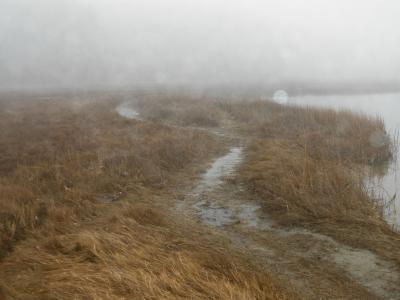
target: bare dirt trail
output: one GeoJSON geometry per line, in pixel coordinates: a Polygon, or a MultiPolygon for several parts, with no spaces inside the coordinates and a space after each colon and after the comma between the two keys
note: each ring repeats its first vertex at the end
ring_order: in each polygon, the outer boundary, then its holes
{"type": "MultiPolygon", "coordinates": [[[[216,235],[228,239],[232,248],[236,251],[240,251],[256,264],[274,272],[286,280],[298,290],[302,298],[307,299],[400,299],[400,277],[395,265],[379,257],[368,250],[352,248],[337,242],[330,237],[312,232],[304,229],[279,227],[261,211],[258,201],[248,194],[235,177],[239,165],[245,162],[247,140],[234,134],[233,123],[228,119],[223,122],[223,126],[214,132],[231,144],[229,152],[214,161],[193,188],[176,191],[182,195],[179,200],[173,199],[175,205],[171,210],[171,214],[185,215],[187,219],[197,219],[199,227],[203,226],[216,235]]],[[[131,115],[137,118],[139,114],[135,111],[131,115]]]]}

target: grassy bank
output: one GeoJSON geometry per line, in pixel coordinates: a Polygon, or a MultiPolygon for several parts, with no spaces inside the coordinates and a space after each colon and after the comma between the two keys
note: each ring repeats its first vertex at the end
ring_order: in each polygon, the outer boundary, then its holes
{"type": "Polygon", "coordinates": [[[207,239],[201,232],[185,229],[187,225],[170,218],[164,208],[170,204],[157,202],[170,186],[193,176],[194,168],[215,156],[223,147],[211,135],[194,130],[173,128],[153,122],[128,120],[117,115],[114,110],[118,102],[110,96],[63,96],[48,97],[2,98],[0,114],[0,158],[0,299],[133,299],[185,299],[189,297],[208,299],[278,299],[293,298],[289,288],[284,288],[274,276],[261,271],[233,253],[227,256],[224,243],[207,239]]]}
{"type": "Polygon", "coordinates": [[[285,226],[298,226],[321,232],[351,246],[369,249],[396,262],[400,267],[400,256],[396,250],[400,245],[400,237],[384,221],[382,199],[374,199],[368,192],[364,182],[366,168],[381,164],[391,159],[394,145],[387,136],[384,123],[381,119],[351,112],[307,107],[285,106],[273,102],[247,99],[233,100],[220,99],[208,100],[188,96],[189,102],[179,101],[179,111],[174,110],[171,98],[159,97],[158,104],[153,106],[155,113],[165,100],[169,103],[169,119],[181,119],[182,111],[191,111],[201,102],[212,113],[206,117],[217,118],[224,117],[229,119],[229,123],[239,136],[245,137],[249,142],[247,159],[240,172],[240,179],[251,193],[255,194],[262,202],[264,211],[279,224],[285,226]]]}
{"type": "Polygon", "coordinates": [[[244,131],[254,136],[250,143],[247,160],[240,172],[240,177],[250,191],[261,199],[265,212],[279,224],[286,226],[300,226],[329,235],[339,241],[352,246],[371,250],[379,255],[394,260],[400,267],[400,256],[396,250],[400,245],[400,236],[391,229],[384,219],[382,199],[375,199],[369,192],[365,182],[366,168],[378,165],[391,159],[394,146],[387,135],[383,120],[347,111],[299,107],[289,107],[267,102],[255,101],[250,103],[230,104],[225,106],[244,131]]]}

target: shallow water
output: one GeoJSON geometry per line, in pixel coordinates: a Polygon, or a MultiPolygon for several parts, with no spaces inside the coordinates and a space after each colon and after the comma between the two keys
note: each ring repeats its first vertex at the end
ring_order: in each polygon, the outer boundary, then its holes
{"type": "Polygon", "coordinates": [[[222,183],[223,178],[233,174],[237,167],[242,161],[243,147],[233,147],[228,154],[215,160],[211,166],[207,171],[202,177],[200,183],[194,192],[200,193],[209,190],[211,190],[222,183]]]}
{"type": "MultiPolygon", "coordinates": [[[[191,206],[202,221],[210,225],[219,227],[231,225],[239,223],[245,226],[252,227],[258,226],[260,221],[258,214],[260,206],[253,202],[247,202],[237,198],[237,186],[226,185],[225,179],[230,176],[234,176],[237,169],[243,159],[243,147],[232,147],[227,154],[215,160],[207,171],[203,175],[199,183],[190,195],[194,202],[191,206]]],[[[177,209],[183,209],[184,201],[177,204],[177,209]]]]}
{"type": "Polygon", "coordinates": [[[129,103],[123,103],[116,107],[116,109],[117,113],[121,116],[129,119],[133,119],[140,120],[139,113],[131,107],[129,103]]]}
{"type": "Polygon", "coordinates": [[[209,203],[206,201],[199,201],[193,205],[197,214],[204,222],[210,225],[217,226],[222,226],[234,224],[236,222],[235,218],[235,214],[233,210],[229,207],[223,207],[219,206],[215,203],[209,203]]]}
{"type": "Polygon", "coordinates": [[[194,191],[194,195],[197,199],[197,202],[193,206],[196,212],[204,222],[214,226],[222,226],[232,224],[235,222],[235,214],[233,210],[228,207],[227,208],[217,205],[215,201],[209,201],[215,196],[211,195],[207,195],[207,192],[211,192],[223,183],[223,179],[230,175],[232,175],[242,160],[243,149],[240,147],[234,147],[230,149],[229,153],[221,157],[214,161],[209,169],[203,175],[200,182],[194,191]]]}
{"type": "MultiPolygon", "coordinates": [[[[338,109],[349,109],[356,112],[360,112],[368,114],[372,116],[378,116],[384,119],[388,132],[391,136],[395,138],[400,128],[400,93],[385,93],[383,94],[349,95],[310,95],[293,97],[289,99],[289,104],[309,105],[314,106],[326,107],[338,109]]],[[[374,192],[385,199],[386,204],[386,218],[389,223],[399,228],[400,224],[400,179],[398,175],[400,168],[398,161],[395,159],[384,174],[372,177],[370,183],[374,188],[374,192]]],[[[376,137],[371,137],[372,142],[376,137]]]]}

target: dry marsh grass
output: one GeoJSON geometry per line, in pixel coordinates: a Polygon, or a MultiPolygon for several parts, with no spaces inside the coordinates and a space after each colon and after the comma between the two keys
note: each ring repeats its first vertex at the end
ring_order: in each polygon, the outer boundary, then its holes
{"type": "MultiPolygon", "coordinates": [[[[400,256],[396,250],[400,245],[400,237],[384,222],[381,199],[374,199],[368,192],[364,182],[365,168],[385,163],[392,158],[394,144],[386,134],[385,125],[382,119],[348,111],[279,105],[275,102],[245,99],[239,100],[207,100],[199,99],[186,102],[179,100],[180,106],[195,107],[199,101],[216,115],[231,119],[238,134],[249,138],[248,156],[240,172],[240,178],[252,193],[256,193],[263,202],[264,210],[279,223],[285,226],[301,226],[322,232],[352,246],[369,249],[396,262],[400,267],[400,256]]],[[[158,105],[162,105],[166,98],[160,96],[158,105]]],[[[182,111],[191,111],[180,107],[182,111]]],[[[169,102],[174,102],[170,97],[169,102]]]]}
{"type": "Polygon", "coordinates": [[[179,227],[174,222],[147,205],[128,203],[119,203],[108,212],[104,222],[90,224],[78,231],[35,239],[34,243],[30,240],[24,241],[9,258],[5,259],[0,270],[0,274],[3,280],[0,284],[0,296],[5,299],[164,299],[296,299],[289,287],[283,287],[276,279],[252,266],[233,254],[227,255],[223,245],[197,237],[193,233],[179,227]]]}
{"type": "Polygon", "coordinates": [[[197,97],[192,95],[176,94],[167,94],[160,96],[148,96],[137,100],[136,106],[144,117],[151,120],[156,120],[181,126],[204,127],[218,127],[223,119],[222,110],[218,109],[215,102],[203,97],[197,97]]]}
{"type": "Polygon", "coordinates": [[[309,154],[314,157],[319,157],[336,161],[344,161],[364,165],[375,165],[391,159],[394,146],[387,135],[384,123],[382,119],[344,110],[338,111],[331,109],[323,109],[308,107],[286,106],[270,101],[243,99],[236,100],[214,99],[189,95],[168,95],[150,96],[137,100],[136,105],[146,119],[159,120],[183,126],[193,126],[208,127],[223,126],[226,119],[232,120],[239,133],[258,138],[286,138],[298,143],[307,145],[309,154]]]}
{"type": "Polygon", "coordinates": [[[372,117],[359,113],[354,113],[346,110],[338,111],[331,109],[322,109],[309,107],[283,106],[272,101],[254,101],[230,102],[220,103],[221,107],[228,112],[241,126],[242,130],[259,138],[282,138],[289,139],[298,144],[306,145],[309,155],[318,158],[344,161],[362,164],[374,164],[386,161],[391,158],[391,149],[392,145],[386,134],[385,125],[382,119],[372,117]]]}
{"type": "Polygon", "coordinates": [[[379,212],[366,202],[368,197],[358,180],[353,178],[354,173],[348,172],[347,167],[340,163],[329,160],[314,159],[306,151],[305,147],[286,140],[277,140],[261,140],[254,143],[250,149],[249,164],[244,166],[241,174],[248,185],[253,187],[254,191],[261,194],[265,197],[265,208],[284,223],[291,224],[317,224],[338,219],[337,222],[349,222],[351,217],[354,222],[362,224],[379,221],[379,212]]]}
{"type": "Polygon", "coordinates": [[[294,299],[295,295],[290,287],[282,285],[277,278],[257,268],[234,253],[228,255],[223,242],[210,240],[183,223],[172,219],[165,212],[165,204],[157,203],[154,196],[164,193],[164,187],[190,174],[191,166],[201,164],[220,151],[221,145],[211,136],[204,132],[165,126],[154,122],[127,120],[117,115],[113,109],[119,103],[109,96],[87,96],[81,97],[56,96],[48,98],[2,99],[0,114],[0,212],[0,299],[260,299],[294,299]],[[112,203],[101,203],[98,199],[107,201],[120,200],[112,203]]]}
{"type": "Polygon", "coordinates": [[[247,160],[240,172],[240,176],[251,192],[257,194],[263,202],[264,210],[280,224],[287,226],[301,226],[327,234],[351,246],[369,249],[385,257],[394,260],[400,267],[400,256],[396,250],[400,245],[400,236],[391,230],[390,226],[383,220],[383,199],[375,199],[368,191],[365,181],[365,168],[386,162],[391,159],[394,146],[386,134],[384,122],[380,119],[344,111],[311,108],[287,107],[272,103],[253,102],[246,109],[244,104],[239,104],[240,109],[234,106],[229,108],[236,119],[247,124],[246,132],[252,132],[255,137],[250,144],[247,160]],[[254,119],[246,116],[256,116],[254,119]]]}
{"type": "Polygon", "coordinates": [[[209,154],[209,148],[204,146],[205,142],[212,148],[217,143],[205,133],[173,129],[158,124],[129,121],[118,116],[113,110],[115,104],[111,101],[107,102],[85,103],[81,98],[78,107],[71,103],[50,102],[18,103],[13,102],[13,107],[2,111],[1,120],[2,131],[0,137],[1,142],[0,185],[2,223],[0,229],[0,252],[10,249],[14,241],[22,238],[26,229],[34,228],[42,223],[44,218],[68,219],[67,215],[74,217],[88,214],[86,207],[93,203],[97,195],[108,194],[120,194],[132,189],[138,190],[142,187],[155,188],[163,186],[171,175],[191,163],[194,158],[201,159],[209,154]],[[49,215],[49,207],[54,207],[54,215],[49,215]]]}
{"type": "Polygon", "coordinates": [[[367,193],[363,183],[363,168],[389,160],[393,147],[386,137],[384,124],[381,120],[349,112],[285,106],[266,101],[244,101],[212,100],[183,95],[149,96],[136,102],[136,106],[147,121],[126,120],[113,111],[119,102],[112,96],[91,95],[77,96],[66,96],[2,99],[0,105],[0,246],[0,299],[7,299],[248,299],[296,299],[296,294],[289,285],[235,253],[226,254],[229,245],[211,238],[184,220],[175,220],[165,212],[166,203],[158,203],[169,186],[190,177],[193,167],[203,164],[225,147],[204,130],[194,130],[190,127],[230,126],[249,142],[247,159],[240,172],[240,180],[263,201],[263,209],[280,224],[287,226],[301,226],[322,232],[352,246],[369,249],[400,264],[399,236],[383,221],[380,204],[367,193]],[[163,125],[157,121],[183,126],[187,128],[163,125]]]}
{"type": "Polygon", "coordinates": [[[300,226],[321,232],[353,247],[369,249],[382,256],[392,260],[400,267],[400,256],[397,250],[400,246],[400,237],[384,220],[382,213],[382,200],[372,198],[365,186],[363,173],[344,162],[328,160],[316,159],[306,153],[305,147],[294,143],[289,140],[262,139],[254,142],[249,150],[248,160],[241,170],[240,177],[251,192],[257,194],[263,205],[265,212],[281,225],[288,226],[300,226]]]}

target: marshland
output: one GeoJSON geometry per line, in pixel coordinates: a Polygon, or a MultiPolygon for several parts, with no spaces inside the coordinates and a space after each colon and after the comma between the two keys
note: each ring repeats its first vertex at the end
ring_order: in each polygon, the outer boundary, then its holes
{"type": "Polygon", "coordinates": [[[0,300],[51,299],[400,299],[400,263],[399,126],[400,74],[398,2],[370,0],[336,1],[306,0],[227,1],[223,0],[182,1],[69,0],[49,1],[1,0],[0,5],[0,300]]]}
{"type": "Polygon", "coordinates": [[[385,220],[384,199],[374,198],[364,180],[373,166],[393,159],[395,145],[389,135],[379,147],[371,142],[371,135],[386,132],[384,120],[359,113],[279,104],[271,100],[247,99],[233,100],[182,94],[138,95],[134,93],[136,92],[35,95],[8,94],[2,96],[1,173],[1,294],[6,299],[33,297],[41,299],[100,298],[234,298],[279,299],[331,297],[383,297],[396,295],[400,257],[397,250],[400,242],[398,234],[385,220]],[[361,257],[359,263],[350,264],[353,255],[361,257]]]}

